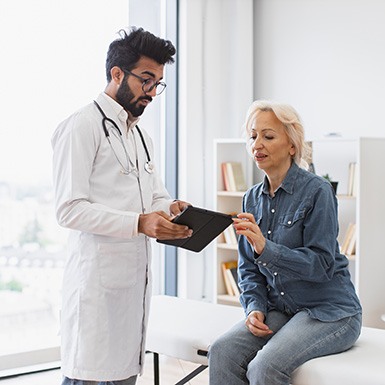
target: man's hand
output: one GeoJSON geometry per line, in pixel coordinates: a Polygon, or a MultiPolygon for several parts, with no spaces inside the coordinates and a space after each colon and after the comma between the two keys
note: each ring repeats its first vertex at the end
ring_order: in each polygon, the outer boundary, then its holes
{"type": "Polygon", "coordinates": [[[170,206],[170,213],[175,216],[179,214],[185,209],[189,206],[191,206],[191,204],[190,203],[178,200],[175,200],[170,206]]]}
{"type": "Polygon", "coordinates": [[[248,316],[245,322],[246,326],[252,334],[258,337],[264,337],[269,335],[273,333],[273,331],[269,329],[269,328],[264,322],[265,316],[262,312],[258,311],[252,311],[248,316]]]}
{"type": "Polygon", "coordinates": [[[188,226],[173,223],[170,221],[174,218],[161,211],[158,211],[147,214],[139,214],[138,232],[146,235],[150,237],[159,239],[163,240],[168,239],[178,239],[187,238],[192,235],[192,230],[187,227],[188,226]]]}

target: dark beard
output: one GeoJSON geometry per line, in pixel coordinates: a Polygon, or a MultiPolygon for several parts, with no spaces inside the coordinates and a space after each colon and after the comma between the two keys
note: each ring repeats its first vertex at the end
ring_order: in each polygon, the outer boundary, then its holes
{"type": "Polygon", "coordinates": [[[146,106],[141,105],[137,107],[136,104],[139,100],[145,99],[151,101],[153,99],[149,96],[144,96],[137,98],[135,103],[130,103],[134,99],[134,95],[129,86],[125,76],[116,94],[116,101],[128,112],[134,117],[138,117],[142,115],[146,106]]]}

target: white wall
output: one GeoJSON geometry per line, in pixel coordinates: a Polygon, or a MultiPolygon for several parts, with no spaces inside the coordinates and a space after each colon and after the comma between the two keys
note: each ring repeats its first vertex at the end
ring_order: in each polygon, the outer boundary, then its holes
{"type": "Polygon", "coordinates": [[[383,112],[385,101],[385,51],[383,47],[385,36],[385,1],[378,0],[256,0],[254,9],[255,73],[254,94],[256,98],[267,98],[288,102],[296,108],[304,120],[306,132],[309,138],[319,137],[328,132],[339,132],[345,137],[368,136],[385,136],[383,112]]]}
{"type": "MultiPolygon", "coordinates": [[[[213,208],[213,139],[220,137],[239,137],[241,128],[246,111],[252,100],[253,94],[253,24],[252,0],[180,0],[179,77],[180,81],[179,108],[179,120],[180,138],[179,142],[180,182],[180,198],[188,200],[194,205],[209,208],[213,208]]],[[[183,297],[212,300],[212,269],[211,250],[209,246],[200,254],[179,251],[179,271],[178,294],[183,297]]]]}
{"type": "MultiPolygon", "coordinates": [[[[377,0],[256,0],[254,12],[255,38],[255,97],[281,100],[293,104],[303,118],[308,139],[318,138],[329,132],[340,132],[343,138],[368,137],[385,137],[383,114],[385,102],[385,52],[383,48],[385,37],[385,2],[377,0]]],[[[376,258],[383,261],[382,249],[377,243],[384,231],[384,226],[375,226],[376,221],[381,222],[381,204],[376,205],[377,211],[365,210],[372,202],[376,185],[384,180],[385,173],[379,162],[379,167],[364,167],[360,176],[361,182],[370,181],[366,188],[361,190],[358,217],[358,255],[355,281],[364,311],[364,325],[374,327],[384,327],[384,323],[379,319],[379,314],[383,314],[384,307],[376,301],[376,293],[381,293],[381,264],[376,263],[376,258]],[[376,277],[372,267],[376,265],[380,274],[376,277]],[[368,236],[365,230],[370,226],[374,227],[368,236]]],[[[363,168],[369,158],[368,155],[358,160],[363,168]]],[[[380,147],[373,152],[373,159],[378,159],[380,147]]],[[[329,169],[336,174],[337,164],[329,169]]],[[[346,151],[348,146],[341,146],[340,152],[346,151]]],[[[330,154],[332,160],[337,158],[330,154]]]]}
{"type": "MultiPolygon", "coordinates": [[[[346,138],[362,136],[385,136],[382,119],[382,111],[385,104],[385,51],[382,46],[385,39],[385,1],[378,0],[181,0],[180,76],[182,83],[180,95],[180,121],[181,137],[180,141],[181,165],[180,171],[182,198],[189,200],[194,204],[210,208],[213,202],[212,179],[212,142],[215,137],[239,137],[246,110],[253,99],[264,98],[278,100],[292,104],[303,118],[308,139],[318,138],[330,132],[338,132],[346,138]]],[[[180,254],[179,295],[194,298],[210,298],[212,274],[208,261],[211,251],[209,246],[201,255],[180,254]]]]}
{"type": "Polygon", "coordinates": [[[25,0],[2,0],[0,4],[0,43],[2,58],[0,65],[1,103],[0,156],[0,179],[10,182],[51,185],[51,162],[52,150],[50,140],[53,131],[60,122],[82,106],[91,102],[106,87],[105,62],[107,48],[111,41],[117,37],[118,24],[123,26],[128,22],[126,0],[113,0],[108,7],[104,1],[85,0],[80,3],[75,0],[60,1],[44,0],[29,1],[25,0]],[[122,10],[105,20],[105,14],[112,6],[122,10]],[[89,16],[92,8],[92,17],[89,16]]]}

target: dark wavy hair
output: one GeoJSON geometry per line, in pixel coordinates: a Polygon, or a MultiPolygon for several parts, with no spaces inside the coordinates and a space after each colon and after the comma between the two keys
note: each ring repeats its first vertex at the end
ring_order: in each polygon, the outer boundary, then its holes
{"type": "Polygon", "coordinates": [[[132,70],[141,57],[145,56],[155,61],[160,64],[166,64],[173,63],[176,50],[173,44],[168,40],[164,40],[141,28],[132,27],[128,34],[124,29],[119,31],[120,38],[117,39],[110,44],[107,54],[106,65],[106,73],[107,81],[111,82],[111,76],[110,72],[112,67],[117,66],[123,69],[132,70]]]}

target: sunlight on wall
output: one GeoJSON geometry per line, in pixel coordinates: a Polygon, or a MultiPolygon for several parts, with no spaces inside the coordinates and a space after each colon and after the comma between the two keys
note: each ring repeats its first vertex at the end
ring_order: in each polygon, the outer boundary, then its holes
{"type": "MultiPolygon", "coordinates": [[[[128,0],[79,0],[1,0],[0,5],[0,43],[2,58],[0,62],[1,105],[0,146],[0,301],[3,305],[0,310],[0,356],[4,355],[54,346],[58,344],[61,278],[65,259],[65,248],[67,233],[57,225],[54,214],[51,175],[51,136],[59,122],[84,105],[90,103],[105,88],[106,80],[104,68],[108,46],[115,39],[119,30],[128,26],[128,0]]],[[[23,362],[19,361],[13,365],[23,366],[23,362]]]]}
{"type": "Polygon", "coordinates": [[[1,102],[2,120],[0,124],[0,180],[29,181],[34,182],[51,179],[51,152],[50,137],[57,124],[68,115],[93,99],[103,90],[106,84],[104,67],[107,49],[110,42],[117,37],[116,33],[119,29],[127,27],[128,19],[128,0],[120,0],[105,1],[99,0],[63,0],[1,0],[0,5],[0,44],[2,55],[0,66],[1,102]]]}

